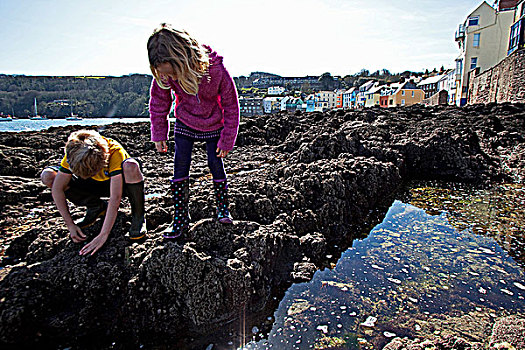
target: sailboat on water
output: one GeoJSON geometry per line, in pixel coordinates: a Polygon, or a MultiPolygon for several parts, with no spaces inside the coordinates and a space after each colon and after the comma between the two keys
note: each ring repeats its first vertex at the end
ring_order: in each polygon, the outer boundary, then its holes
{"type": "Polygon", "coordinates": [[[46,120],[49,119],[43,116],[39,116],[37,110],[37,101],[35,96],[34,103],[35,116],[29,118],[32,120],[46,120]]]}
{"type": "Polygon", "coordinates": [[[78,115],[73,113],[73,106],[70,100],[71,111],[70,116],[65,118],[66,120],[70,121],[74,121],[83,120],[83,118],[78,115]]]}

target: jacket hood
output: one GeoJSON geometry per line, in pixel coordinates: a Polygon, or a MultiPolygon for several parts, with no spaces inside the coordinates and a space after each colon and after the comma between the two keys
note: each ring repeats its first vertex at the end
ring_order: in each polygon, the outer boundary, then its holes
{"type": "Polygon", "coordinates": [[[223,57],[217,54],[217,52],[211,49],[211,47],[207,45],[203,45],[203,46],[208,52],[208,53],[210,60],[210,64],[213,65],[217,65],[222,64],[223,60],[223,57]]]}

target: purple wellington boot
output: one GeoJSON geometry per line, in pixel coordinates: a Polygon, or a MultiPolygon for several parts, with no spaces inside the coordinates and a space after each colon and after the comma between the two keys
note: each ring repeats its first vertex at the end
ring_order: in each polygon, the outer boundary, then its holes
{"type": "Polygon", "coordinates": [[[189,177],[188,177],[171,181],[171,189],[174,201],[174,218],[170,229],[164,231],[163,236],[166,239],[175,239],[186,233],[188,230],[190,221],[189,210],[189,177]]]}

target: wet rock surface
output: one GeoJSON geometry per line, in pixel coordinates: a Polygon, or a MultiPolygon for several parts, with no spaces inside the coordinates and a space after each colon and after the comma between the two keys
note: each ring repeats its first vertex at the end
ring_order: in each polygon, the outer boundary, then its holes
{"type": "MultiPolygon", "coordinates": [[[[124,236],[129,226],[129,204],[124,200],[110,237],[104,248],[92,257],[78,256],[81,246],[72,243],[48,191],[37,178],[42,167],[59,164],[67,136],[81,127],[52,128],[44,132],[0,133],[0,239],[3,247],[0,275],[0,343],[9,346],[24,344],[56,345],[117,343],[129,345],[165,343],[181,348],[198,348],[207,345],[206,335],[239,328],[238,323],[269,317],[280,296],[292,282],[307,281],[317,269],[328,265],[385,212],[392,197],[404,182],[416,179],[472,182],[507,181],[522,182],[525,174],[525,105],[476,105],[460,109],[453,107],[418,107],[303,114],[281,114],[243,119],[237,144],[226,160],[234,226],[221,226],[212,219],[215,208],[204,146],[196,144],[192,163],[190,209],[193,224],[188,235],[176,243],[164,242],[161,233],[171,221],[172,203],[168,189],[173,164],[172,154],[158,155],[149,139],[149,123],[117,124],[98,128],[99,132],[122,143],[131,155],[142,160],[146,184],[149,237],[144,244],[129,244],[124,236]]],[[[101,227],[101,221],[86,231],[89,236],[97,235],[101,227]]],[[[73,208],[73,218],[81,218],[84,208],[73,208]]]]}
{"type": "Polygon", "coordinates": [[[471,328],[466,332],[461,335],[448,334],[440,336],[432,336],[427,339],[423,339],[395,338],[382,349],[385,350],[471,350],[480,350],[484,349],[497,350],[516,350],[525,348],[525,319],[514,316],[509,316],[497,320],[493,325],[492,330],[488,329],[488,323],[484,320],[473,321],[470,316],[459,320],[454,320],[455,326],[471,328]]]}

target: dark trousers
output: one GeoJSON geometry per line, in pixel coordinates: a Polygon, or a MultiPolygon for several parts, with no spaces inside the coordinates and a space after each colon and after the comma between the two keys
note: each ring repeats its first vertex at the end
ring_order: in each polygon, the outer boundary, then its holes
{"type": "MultiPolygon", "coordinates": [[[[194,143],[194,139],[175,134],[175,146],[174,169],[174,179],[177,180],[188,177],[192,158],[192,151],[194,143]]],[[[222,180],[226,179],[226,176],[223,163],[222,158],[217,157],[217,153],[216,151],[219,138],[212,138],[214,139],[202,140],[206,142],[206,147],[208,164],[214,180],[222,180]]]]}

